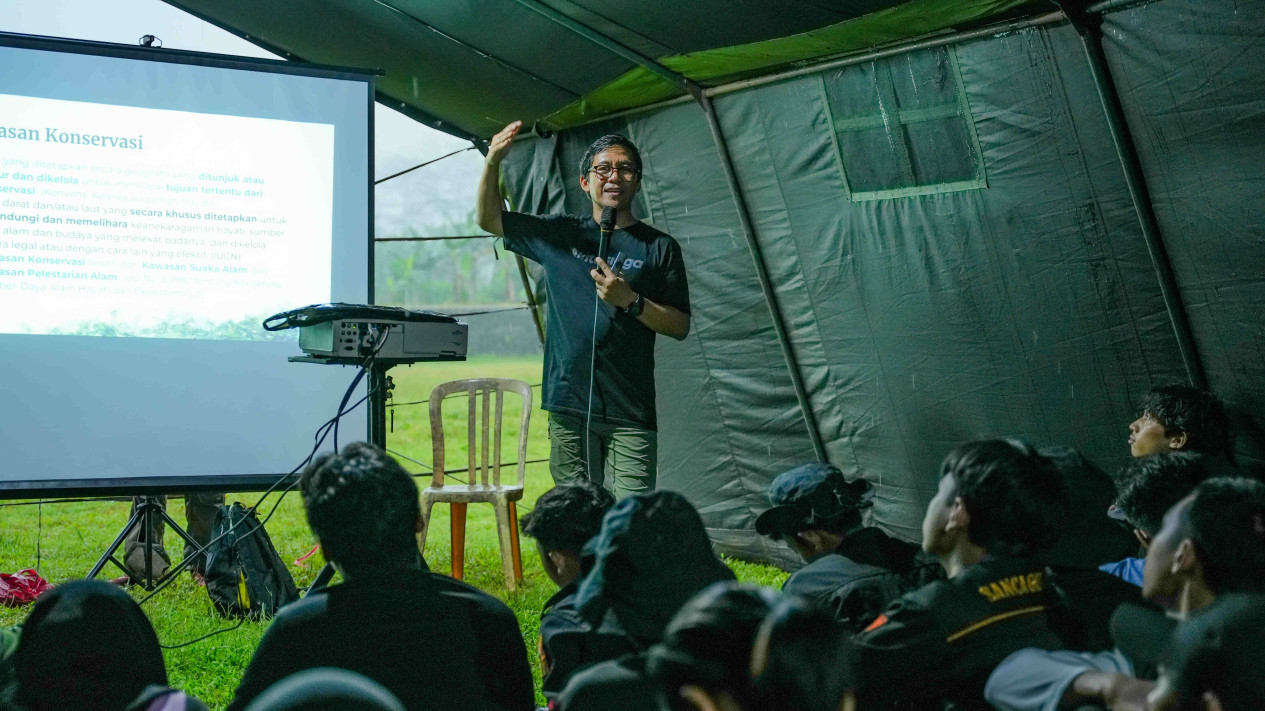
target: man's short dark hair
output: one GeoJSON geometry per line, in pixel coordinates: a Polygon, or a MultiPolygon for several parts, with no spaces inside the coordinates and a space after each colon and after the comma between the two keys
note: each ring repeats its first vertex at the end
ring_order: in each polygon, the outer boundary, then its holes
{"type": "Polygon", "coordinates": [[[580,161],[579,168],[582,175],[587,175],[592,167],[592,161],[596,155],[613,147],[623,148],[631,157],[638,175],[642,174],[643,166],[642,159],[638,149],[628,138],[620,134],[608,134],[597,139],[587,148],[580,161]]]}
{"type": "Polygon", "coordinates": [[[970,519],[968,535],[971,541],[994,555],[1028,557],[1052,548],[1058,540],[1066,521],[1069,499],[1063,480],[1054,464],[1026,443],[1013,439],[996,439],[970,442],[953,450],[942,463],[941,476],[952,476],[956,496],[962,499],[970,519]]]}
{"type": "Polygon", "coordinates": [[[1205,481],[1194,489],[1192,501],[1185,511],[1183,519],[1184,533],[1193,541],[1207,586],[1217,595],[1234,592],[1265,592],[1265,484],[1257,480],[1239,477],[1221,477],[1205,481]]]}
{"type": "Polygon", "coordinates": [[[1160,531],[1165,513],[1211,475],[1207,462],[1207,454],[1177,451],[1170,454],[1155,454],[1133,460],[1117,475],[1118,489],[1116,505],[1131,525],[1151,536],[1160,531]]]}
{"type": "Polygon", "coordinates": [[[330,558],[344,568],[393,567],[416,559],[418,554],[415,530],[420,511],[417,488],[408,473],[379,447],[365,442],[348,444],[340,453],[321,455],[305,469],[299,482],[309,525],[330,558]]]}
{"type": "Polygon", "coordinates": [[[526,535],[535,538],[545,550],[563,550],[578,555],[586,542],[600,531],[603,517],[615,502],[613,495],[599,485],[585,479],[576,483],[557,486],[544,493],[537,499],[534,509],[523,516],[520,522],[521,531],[526,535]]]}
{"type": "Polygon", "coordinates": [[[1138,416],[1148,416],[1164,425],[1166,437],[1185,432],[1188,438],[1182,449],[1201,452],[1223,457],[1230,462],[1234,461],[1233,435],[1229,418],[1222,402],[1210,392],[1177,383],[1155,387],[1147,392],[1138,406],[1138,416]]]}

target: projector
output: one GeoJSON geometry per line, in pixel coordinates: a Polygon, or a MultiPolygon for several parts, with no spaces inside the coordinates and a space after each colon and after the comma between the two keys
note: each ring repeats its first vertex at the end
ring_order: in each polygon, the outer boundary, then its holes
{"type": "Polygon", "coordinates": [[[264,321],[263,327],[270,332],[299,327],[299,343],[301,350],[315,357],[361,359],[373,355],[381,359],[399,361],[460,360],[465,358],[467,351],[468,325],[448,315],[435,312],[369,305],[334,303],[313,305],[277,314],[264,321]]]}
{"type": "Polygon", "coordinates": [[[366,319],[336,319],[318,324],[299,328],[299,346],[305,353],[321,357],[363,358],[375,353],[377,357],[386,360],[452,360],[465,358],[467,350],[468,325],[458,321],[450,322],[401,321],[366,319]]]}

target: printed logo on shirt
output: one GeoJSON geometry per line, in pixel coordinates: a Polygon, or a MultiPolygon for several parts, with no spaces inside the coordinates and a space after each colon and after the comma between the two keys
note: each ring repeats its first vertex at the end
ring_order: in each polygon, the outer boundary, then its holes
{"type": "MultiPolygon", "coordinates": [[[[644,265],[644,260],[629,258],[625,258],[616,264],[609,264],[616,272],[625,273],[635,270],[640,270],[644,265]]],[[[573,256],[583,262],[587,265],[595,268],[596,264],[596,259],[595,255],[586,254],[579,251],[576,247],[572,247],[571,250],[573,256]]]]}
{"type": "Polygon", "coordinates": [[[978,588],[978,592],[985,597],[988,601],[993,603],[1021,596],[1042,592],[1045,588],[1045,577],[1043,572],[1035,572],[1030,574],[1010,576],[985,585],[978,588]]]}

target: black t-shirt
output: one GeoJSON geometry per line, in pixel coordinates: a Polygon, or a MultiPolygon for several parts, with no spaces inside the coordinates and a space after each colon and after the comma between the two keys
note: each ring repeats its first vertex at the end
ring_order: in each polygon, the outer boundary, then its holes
{"type": "MultiPolygon", "coordinates": [[[[506,211],[502,216],[506,248],[542,265],[549,298],[546,305],[547,327],[542,409],[584,417],[588,413],[590,373],[594,327],[595,284],[591,276],[600,233],[597,223],[590,217],[563,215],[536,216],[506,211]]],[[[654,368],[654,332],[635,318],[599,300],[596,330],[597,351],[592,398],[592,418],[605,423],[656,430],[654,368]]],[[[641,222],[612,232],[608,263],[623,276],[634,291],[651,301],[689,313],[688,287],[680,246],[671,236],[641,222]]]]}
{"type": "Polygon", "coordinates": [[[524,642],[514,613],[499,600],[460,581],[419,570],[383,571],[367,579],[356,579],[330,587],[283,607],[263,636],[227,709],[238,711],[273,684],[297,672],[316,667],[336,667],[361,673],[386,687],[409,709],[459,709],[475,711],[530,711],[535,708],[531,674],[524,642]]]}

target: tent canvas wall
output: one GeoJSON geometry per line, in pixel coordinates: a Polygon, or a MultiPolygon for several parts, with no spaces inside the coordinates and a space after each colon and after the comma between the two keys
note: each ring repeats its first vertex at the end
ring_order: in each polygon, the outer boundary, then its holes
{"type": "MultiPolygon", "coordinates": [[[[917,541],[923,508],[935,489],[940,459],[952,446],[973,438],[1016,434],[1041,445],[1072,445],[1109,471],[1128,460],[1127,429],[1137,397],[1154,384],[1187,379],[1172,327],[1077,32],[1065,22],[813,74],[717,97],[715,104],[829,461],[878,485],[874,521],[901,537],[917,541]],[[923,189],[859,190],[901,184],[900,149],[923,189]],[[981,170],[964,182],[962,166],[977,159],[981,170]],[[948,99],[956,114],[923,106],[948,99]],[[973,130],[954,136],[950,118],[973,130]]],[[[696,106],[684,104],[576,128],[515,150],[504,173],[515,205],[534,210],[584,212],[576,161],[587,142],[608,131],[628,134],[646,156],[641,213],[681,242],[689,267],[695,332],[682,344],[663,339],[658,349],[661,485],[682,491],[699,505],[716,541],[735,555],[780,558],[751,528],[772,475],[815,456],[803,418],[707,124],[696,106]]],[[[1168,0],[1107,15],[1106,44],[1210,386],[1245,412],[1258,412],[1264,395],[1259,310],[1265,302],[1265,233],[1258,194],[1263,181],[1265,13],[1238,3],[1168,0]]]]}
{"type": "Polygon", "coordinates": [[[646,155],[641,214],[680,240],[690,272],[695,331],[686,341],[659,344],[661,482],[694,500],[722,548],[747,557],[791,560],[750,530],[770,477],[795,464],[821,456],[879,485],[875,523],[914,540],[944,452],[964,439],[1017,434],[1040,444],[1073,444],[1109,471],[1123,463],[1135,399],[1150,386],[1174,380],[1203,380],[1237,408],[1241,458],[1260,463],[1263,434],[1253,416],[1265,403],[1261,310],[1265,303],[1265,240],[1259,195],[1265,174],[1265,5],[1227,0],[1106,0],[874,0],[828,4],[785,0],[607,3],[596,0],[311,0],[301,6],[282,0],[168,0],[294,60],[380,68],[379,100],[435,127],[478,141],[516,118],[542,130],[511,153],[502,173],[516,207],[532,211],[586,211],[574,167],[585,144],[609,130],[628,133],[646,155]],[[1103,17],[1105,59],[1149,195],[1134,199],[1085,48],[1061,11],[1103,17]]]}

